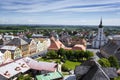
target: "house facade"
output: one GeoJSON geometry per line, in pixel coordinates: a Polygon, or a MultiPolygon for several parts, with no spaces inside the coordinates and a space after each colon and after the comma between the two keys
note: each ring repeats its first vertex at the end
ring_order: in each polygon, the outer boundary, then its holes
{"type": "Polygon", "coordinates": [[[22,56],[22,50],[21,52],[20,48],[18,48],[15,46],[4,46],[0,48],[0,50],[5,51],[9,50],[11,53],[12,60],[13,59],[15,59],[23,57],[22,56]]]}
{"type": "Polygon", "coordinates": [[[14,39],[10,41],[7,45],[10,45],[15,46],[21,49],[22,53],[22,56],[28,56],[29,54],[29,47],[27,42],[21,38],[14,38],[14,39]]]}
{"type": "Polygon", "coordinates": [[[12,55],[11,51],[7,50],[3,53],[4,55],[3,56],[5,62],[7,59],[12,59],[12,55]]]}
{"type": "Polygon", "coordinates": [[[31,54],[36,53],[37,47],[37,45],[34,39],[32,39],[29,45],[29,54],[31,54]]]}
{"type": "Polygon", "coordinates": [[[17,59],[22,57],[22,52],[20,48],[16,48],[13,54],[13,59],[17,59]]]}
{"type": "Polygon", "coordinates": [[[2,64],[4,59],[4,58],[3,54],[4,55],[0,50],[0,64],[2,64]]]}

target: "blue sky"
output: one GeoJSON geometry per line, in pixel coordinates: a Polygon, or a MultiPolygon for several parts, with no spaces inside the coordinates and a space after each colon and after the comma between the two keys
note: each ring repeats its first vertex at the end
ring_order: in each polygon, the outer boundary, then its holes
{"type": "Polygon", "coordinates": [[[103,21],[103,25],[120,25],[120,0],[0,0],[0,24],[60,24],[65,25],[63,24],[70,25],[98,25],[101,17],[102,17],[103,21]]]}

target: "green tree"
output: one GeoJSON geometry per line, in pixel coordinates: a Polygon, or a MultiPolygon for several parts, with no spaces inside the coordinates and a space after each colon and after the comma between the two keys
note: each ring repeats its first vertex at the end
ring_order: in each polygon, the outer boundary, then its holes
{"type": "Polygon", "coordinates": [[[26,34],[27,39],[28,38],[31,38],[32,36],[32,34],[26,34]]]}
{"type": "Polygon", "coordinates": [[[84,53],[84,57],[87,59],[88,59],[94,56],[93,52],[89,51],[85,51],[84,53]]]}
{"type": "Polygon", "coordinates": [[[47,58],[51,58],[54,59],[58,57],[57,53],[53,50],[48,52],[47,53],[47,58]]]}
{"type": "Polygon", "coordinates": [[[57,53],[59,53],[57,54],[61,57],[65,55],[66,51],[62,48],[60,48],[57,53]]]}
{"type": "Polygon", "coordinates": [[[110,56],[108,59],[111,65],[111,67],[116,67],[118,69],[119,68],[119,64],[117,58],[114,56],[110,56]]]}
{"type": "Polygon", "coordinates": [[[109,61],[107,60],[109,59],[103,58],[102,58],[98,61],[101,66],[106,67],[110,67],[111,66],[109,61]]]}
{"type": "Polygon", "coordinates": [[[29,74],[25,76],[22,74],[16,79],[19,80],[32,80],[32,78],[29,74]]]}

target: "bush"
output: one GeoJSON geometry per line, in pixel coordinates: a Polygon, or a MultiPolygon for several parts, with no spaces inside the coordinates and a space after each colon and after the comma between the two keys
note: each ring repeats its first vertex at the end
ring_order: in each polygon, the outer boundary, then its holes
{"type": "Polygon", "coordinates": [[[19,80],[31,80],[32,78],[29,74],[25,76],[22,74],[16,79],[19,80]]]}
{"type": "Polygon", "coordinates": [[[66,72],[70,71],[69,68],[66,67],[64,63],[62,66],[62,71],[66,72]]]}
{"type": "Polygon", "coordinates": [[[109,59],[103,58],[102,58],[98,61],[101,66],[106,67],[110,67],[111,65],[109,61],[107,60],[109,59]]]}
{"type": "Polygon", "coordinates": [[[54,59],[58,57],[57,53],[56,52],[52,50],[52,51],[47,52],[47,57],[50,58],[54,59]]]}
{"type": "Polygon", "coordinates": [[[116,67],[118,69],[119,68],[119,64],[117,58],[113,56],[110,56],[108,59],[111,65],[111,67],[116,67]]]}
{"type": "Polygon", "coordinates": [[[54,63],[59,63],[60,65],[61,62],[62,61],[58,60],[54,63]]]}

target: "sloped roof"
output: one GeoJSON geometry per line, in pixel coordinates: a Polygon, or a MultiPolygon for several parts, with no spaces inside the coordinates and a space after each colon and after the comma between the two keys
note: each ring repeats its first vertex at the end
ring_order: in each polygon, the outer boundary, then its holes
{"type": "Polygon", "coordinates": [[[20,59],[12,61],[11,62],[0,65],[0,75],[1,75],[8,79],[22,72],[23,73],[29,70],[30,68],[23,59],[20,59]],[[15,69],[18,68],[19,68],[19,70],[15,69]]]}
{"type": "Polygon", "coordinates": [[[77,45],[73,45],[75,46],[71,49],[76,50],[84,50],[85,52],[86,48],[84,45],[76,44],[77,45]]]}
{"type": "Polygon", "coordinates": [[[75,73],[78,78],[78,79],[83,80],[89,80],[87,79],[92,80],[110,80],[110,78],[113,78],[118,76],[115,68],[105,68],[101,67],[101,65],[95,61],[93,60],[89,60],[87,61],[82,64],[80,65],[82,66],[77,66],[75,69],[75,73]],[[83,77],[78,77],[78,76],[82,76],[83,77]]]}
{"type": "Polygon", "coordinates": [[[28,44],[26,41],[21,38],[14,38],[14,39],[10,41],[7,45],[13,45],[18,46],[28,44]]]}
{"type": "Polygon", "coordinates": [[[32,40],[33,39],[24,38],[22,39],[26,41],[26,42],[30,44],[30,43],[32,40]]]}
{"type": "Polygon", "coordinates": [[[27,57],[28,58],[24,58],[24,59],[29,67],[32,69],[38,70],[51,71],[55,71],[55,70],[57,66],[57,64],[56,63],[42,62],[38,62],[32,59],[27,57]]]}
{"type": "Polygon", "coordinates": [[[112,55],[113,56],[115,56],[120,62],[120,51],[119,53],[120,49],[120,40],[110,40],[105,46],[101,47],[100,51],[101,53],[104,57],[108,57],[112,55]]]}
{"type": "Polygon", "coordinates": [[[118,75],[116,73],[116,68],[108,67],[110,68],[102,68],[104,72],[105,71],[107,75],[111,78],[117,77],[118,75]]]}
{"type": "Polygon", "coordinates": [[[9,50],[14,50],[18,47],[14,46],[6,45],[0,48],[0,49],[9,50]]]}
{"type": "Polygon", "coordinates": [[[36,76],[37,80],[54,80],[58,79],[63,78],[63,75],[59,72],[53,72],[51,73],[44,74],[42,75],[38,75],[36,76]]]}
{"type": "Polygon", "coordinates": [[[51,37],[51,44],[49,48],[49,50],[57,50],[61,48],[62,48],[66,47],[58,40],[54,40],[56,39],[53,37],[51,37]]]}
{"type": "MultiPolygon", "coordinates": [[[[112,55],[116,55],[116,53],[117,49],[120,48],[120,46],[114,41],[109,41],[105,46],[101,47],[100,51],[101,53],[104,57],[108,57],[112,55]]],[[[116,57],[117,57],[118,56],[116,56],[116,57]]],[[[119,55],[119,57],[120,57],[120,56],[119,55]]]]}

